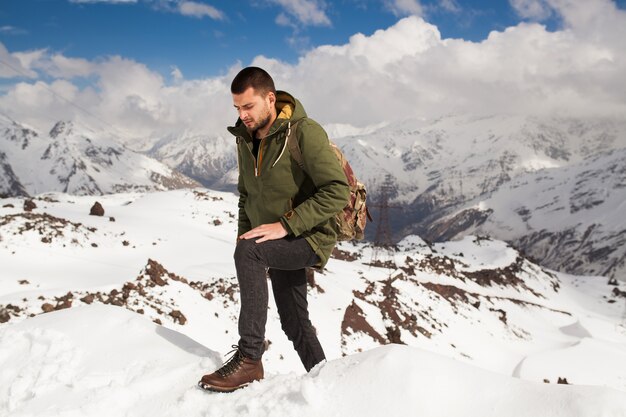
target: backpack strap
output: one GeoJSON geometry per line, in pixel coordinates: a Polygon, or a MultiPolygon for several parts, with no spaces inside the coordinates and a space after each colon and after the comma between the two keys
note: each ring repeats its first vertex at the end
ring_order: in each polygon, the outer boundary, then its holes
{"type": "Polygon", "coordinates": [[[291,125],[289,130],[287,136],[286,142],[292,157],[301,169],[306,172],[304,168],[304,163],[301,150],[295,133],[298,125],[301,119],[295,122],[291,125]]]}

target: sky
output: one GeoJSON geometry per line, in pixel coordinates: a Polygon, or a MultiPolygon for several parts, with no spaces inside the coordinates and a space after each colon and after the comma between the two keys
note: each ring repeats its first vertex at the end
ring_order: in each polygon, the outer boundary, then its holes
{"type": "Polygon", "coordinates": [[[259,65],[269,70],[279,87],[301,98],[309,114],[321,122],[363,127],[413,117],[435,117],[441,114],[475,112],[523,112],[614,115],[623,113],[626,107],[626,53],[622,40],[626,37],[626,0],[439,0],[240,0],[1,0],[0,5],[0,111],[17,120],[41,129],[59,119],[79,120],[103,129],[110,125],[130,136],[147,136],[188,129],[221,134],[234,115],[228,87],[233,76],[244,66],[259,65]]]}

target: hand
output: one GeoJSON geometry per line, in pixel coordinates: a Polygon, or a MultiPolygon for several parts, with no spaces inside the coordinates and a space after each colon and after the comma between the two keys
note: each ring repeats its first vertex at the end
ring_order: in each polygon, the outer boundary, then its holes
{"type": "Polygon", "coordinates": [[[277,223],[265,224],[261,225],[241,235],[238,239],[251,239],[259,237],[261,238],[256,241],[256,243],[261,243],[265,241],[271,240],[275,240],[280,239],[284,237],[288,234],[281,222],[275,222],[277,223]]]}

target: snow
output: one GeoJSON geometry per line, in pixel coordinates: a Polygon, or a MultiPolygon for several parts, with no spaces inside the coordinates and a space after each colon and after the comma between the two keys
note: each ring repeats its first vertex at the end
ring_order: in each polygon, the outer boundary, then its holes
{"type": "MultiPolygon", "coordinates": [[[[309,288],[310,314],[329,361],[307,375],[281,329],[274,303],[270,302],[266,336],[272,342],[264,357],[266,380],[229,395],[207,393],[194,387],[200,376],[217,368],[237,338],[238,297],[232,255],[235,243],[237,197],[232,194],[203,189],[147,193],[122,193],[95,197],[50,193],[37,197],[35,215],[47,214],[82,226],[64,225],[62,236],[52,235],[49,244],[41,241],[52,232],[51,226],[21,231],[27,220],[20,218],[0,227],[0,313],[11,304],[23,309],[0,328],[0,416],[180,415],[201,416],[329,415],[510,416],[624,416],[626,412],[626,334],[623,298],[616,297],[604,277],[567,275],[543,269],[527,261],[518,262],[519,254],[505,242],[469,236],[461,240],[430,245],[415,235],[403,239],[396,253],[380,255],[396,264],[393,268],[371,266],[372,246],[342,242],[338,248],[357,257],[353,260],[331,259],[324,273],[315,273],[316,288],[309,288]],[[199,285],[169,279],[166,286],[145,287],[148,299],[130,295],[127,308],[80,301],[87,292],[107,293],[129,283],[144,282],[147,259],[156,260],[169,271],[199,285]],[[388,343],[388,329],[395,327],[403,343],[383,346],[365,331],[342,331],[348,305],[359,305],[368,324],[388,343]],[[42,314],[42,303],[53,304],[72,291],[72,308],[42,314]],[[487,285],[470,275],[493,271],[489,277],[501,277],[506,269],[517,269],[515,275],[487,285]],[[89,208],[97,199],[105,209],[104,217],[89,216],[89,208]],[[167,315],[172,310],[181,310],[186,318],[184,326],[167,315]],[[455,290],[450,297],[432,286],[455,290]],[[555,385],[560,376],[575,385],[555,385]],[[412,331],[411,322],[430,334],[412,331]],[[388,313],[393,310],[399,317],[396,321],[388,313]]],[[[24,214],[22,198],[0,199],[0,220],[24,214]]]]}
{"type": "Polygon", "coordinates": [[[218,354],[182,334],[154,324],[146,318],[117,307],[93,305],[51,313],[0,328],[0,412],[13,417],[35,415],[58,416],[141,415],[180,416],[274,416],[278,415],[327,416],[359,415],[364,417],[386,415],[448,416],[455,415],[488,417],[493,416],[626,416],[626,396],[621,392],[607,388],[540,384],[496,374],[420,349],[398,345],[389,345],[321,364],[308,374],[269,375],[266,379],[232,394],[206,393],[195,386],[200,374],[220,363],[218,354]]]}

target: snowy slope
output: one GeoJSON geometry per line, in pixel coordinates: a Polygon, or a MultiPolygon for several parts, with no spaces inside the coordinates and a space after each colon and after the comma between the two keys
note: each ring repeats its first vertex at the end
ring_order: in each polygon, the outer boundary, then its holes
{"type": "Polygon", "coordinates": [[[48,133],[38,132],[0,115],[0,168],[9,179],[0,181],[0,193],[7,195],[23,195],[25,191],[32,195],[52,191],[58,191],[81,195],[100,194],[115,192],[161,190],[197,186],[195,182],[155,160],[129,150],[106,135],[72,123],[63,121],[56,123],[48,133]]]}
{"type": "Polygon", "coordinates": [[[619,203],[624,201],[624,170],[626,142],[626,122],[622,119],[544,119],[524,117],[502,116],[482,118],[451,116],[432,121],[409,121],[381,129],[371,134],[346,138],[337,141],[348,156],[355,171],[368,186],[373,200],[377,198],[376,190],[389,175],[392,184],[391,201],[397,208],[390,210],[391,226],[398,239],[407,234],[418,234],[429,240],[445,240],[469,234],[483,233],[512,243],[547,267],[577,274],[597,274],[623,278],[624,259],[624,222],[619,203]],[[487,218],[491,219],[488,225],[480,226],[487,218]]]}
{"type": "Polygon", "coordinates": [[[189,177],[195,179],[203,185],[212,189],[235,190],[237,178],[237,160],[235,150],[234,138],[226,132],[227,136],[208,137],[210,136],[184,133],[180,135],[162,138],[158,141],[145,153],[189,177]]]}
{"type": "Polygon", "coordinates": [[[626,176],[626,148],[600,153],[586,158],[579,163],[559,169],[548,168],[518,176],[490,195],[478,198],[422,229],[422,235],[432,240],[457,238],[469,234],[486,234],[507,240],[544,265],[578,274],[601,275],[620,279],[626,276],[626,176]]]}
{"type": "Polygon", "coordinates": [[[217,353],[182,334],[154,324],[145,318],[114,306],[90,306],[56,312],[0,328],[0,413],[17,417],[34,415],[61,416],[73,415],[88,416],[113,415],[158,416],[344,416],[416,415],[427,417],[460,415],[485,417],[494,416],[606,416],[617,417],[626,415],[626,395],[614,389],[584,386],[551,385],[529,382],[488,372],[424,350],[396,345],[391,345],[321,364],[308,375],[270,375],[264,380],[232,394],[205,393],[194,386],[200,374],[221,363],[217,353]]]}
{"type": "Polygon", "coordinates": [[[28,194],[15,174],[7,158],[5,153],[0,151],[0,196],[6,197],[11,196],[27,196],[28,194]]]}
{"type": "MultiPolygon", "coordinates": [[[[539,383],[565,378],[574,385],[597,385],[626,391],[626,285],[609,285],[596,277],[574,276],[547,271],[520,256],[513,248],[499,241],[469,237],[459,241],[430,245],[415,236],[406,238],[393,254],[381,253],[374,262],[372,248],[364,244],[342,244],[324,272],[311,277],[309,301],[312,318],[329,360],[337,359],[389,343],[403,343],[497,373],[539,383]]],[[[34,198],[37,208],[28,214],[22,210],[23,198],[0,199],[0,323],[0,327],[26,322],[46,311],[106,304],[125,308],[188,337],[224,355],[237,340],[238,290],[232,259],[236,226],[236,198],[233,194],[200,189],[150,193],[129,193],[92,197],[51,193],[34,198]],[[105,209],[104,217],[89,216],[89,209],[97,199],[105,209]]],[[[304,370],[280,326],[275,307],[271,302],[267,333],[270,344],[263,361],[270,376],[304,370]]]]}

